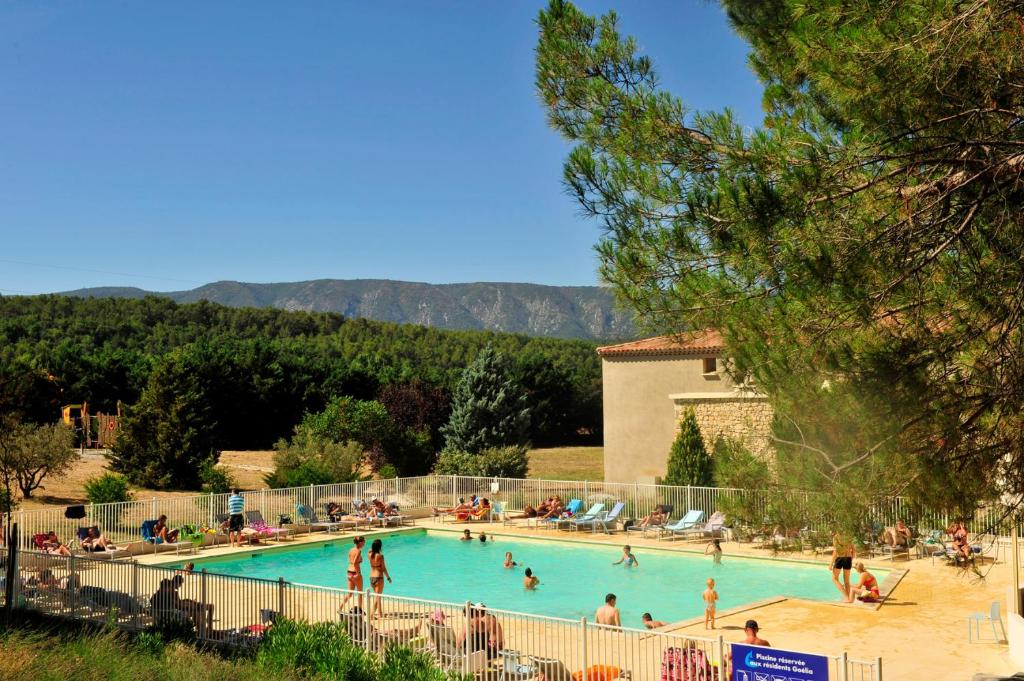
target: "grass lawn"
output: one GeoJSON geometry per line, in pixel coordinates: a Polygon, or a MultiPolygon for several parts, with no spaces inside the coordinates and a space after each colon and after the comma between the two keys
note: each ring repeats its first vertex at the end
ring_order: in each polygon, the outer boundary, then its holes
{"type": "Polygon", "coordinates": [[[529,478],[563,480],[604,481],[603,447],[560,447],[558,448],[534,449],[529,452],[529,478]]]}

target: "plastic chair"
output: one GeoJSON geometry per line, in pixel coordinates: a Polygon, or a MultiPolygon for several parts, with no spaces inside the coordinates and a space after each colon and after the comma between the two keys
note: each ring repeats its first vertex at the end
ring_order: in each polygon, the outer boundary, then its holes
{"type": "Polygon", "coordinates": [[[500,673],[499,681],[511,681],[523,679],[533,679],[537,674],[538,670],[536,666],[528,663],[523,662],[523,656],[519,651],[511,650],[502,650],[498,652],[502,662],[500,673]]]}
{"type": "Polygon", "coordinates": [[[992,602],[989,613],[975,613],[969,616],[968,620],[969,630],[969,642],[988,640],[981,637],[981,628],[983,623],[987,621],[991,625],[994,640],[998,642],[1007,641],[1005,629],[1002,622],[999,602],[992,602]],[[996,628],[997,622],[1001,633],[1001,638],[997,633],[996,628]]]}

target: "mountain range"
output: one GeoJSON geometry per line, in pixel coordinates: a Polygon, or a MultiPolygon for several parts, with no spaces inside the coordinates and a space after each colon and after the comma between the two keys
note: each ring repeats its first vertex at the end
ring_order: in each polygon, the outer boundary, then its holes
{"type": "Polygon", "coordinates": [[[132,287],[96,287],[64,292],[66,296],[140,298],[151,295],[169,298],[182,303],[204,300],[234,307],[269,307],[300,311],[336,312],[346,316],[461,330],[486,330],[565,338],[607,340],[631,338],[636,332],[631,315],[615,306],[611,291],[597,286],[564,287],[522,283],[473,283],[437,284],[371,279],[342,280],[323,279],[309,281],[273,283],[215,282],[184,291],[154,292],[132,287]]]}

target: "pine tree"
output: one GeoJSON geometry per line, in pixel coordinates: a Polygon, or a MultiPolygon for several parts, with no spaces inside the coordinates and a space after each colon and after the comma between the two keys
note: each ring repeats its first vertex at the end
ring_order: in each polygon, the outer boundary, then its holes
{"type": "Polygon", "coordinates": [[[679,432],[670,450],[665,478],[662,484],[682,486],[688,485],[699,486],[711,485],[713,472],[711,458],[708,454],[693,410],[687,410],[681,423],[679,432]]]}
{"type": "Polygon", "coordinates": [[[445,449],[477,453],[484,449],[515,445],[526,445],[530,419],[525,390],[512,378],[511,367],[502,354],[487,345],[463,372],[452,398],[452,410],[448,423],[440,430],[445,438],[445,449]]]}

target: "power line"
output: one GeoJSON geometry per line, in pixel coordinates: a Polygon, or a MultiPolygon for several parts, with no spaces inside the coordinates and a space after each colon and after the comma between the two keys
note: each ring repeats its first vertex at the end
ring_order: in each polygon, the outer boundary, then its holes
{"type": "Polygon", "coordinates": [[[180,278],[118,272],[97,269],[77,267],[68,265],[59,265],[44,263],[37,263],[6,259],[0,259],[0,262],[4,263],[64,270],[78,271],[118,276],[150,279],[172,281],[195,284],[200,284],[205,283],[200,281],[180,278]]]}

